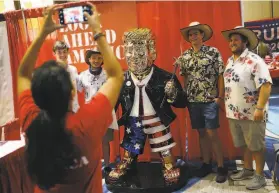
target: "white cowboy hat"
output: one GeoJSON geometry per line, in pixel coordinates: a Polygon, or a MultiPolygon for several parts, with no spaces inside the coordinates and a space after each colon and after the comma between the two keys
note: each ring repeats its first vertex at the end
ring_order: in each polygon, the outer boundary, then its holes
{"type": "Polygon", "coordinates": [[[247,37],[248,41],[250,45],[246,47],[250,50],[254,50],[257,46],[259,42],[257,35],[251,30],[242,26],[237,26],[233,29],[222,31],[222,35],[226,38],[224,39],[230,40],[230,35],[236,33],[236,34],[240,34],[246,37],[247,37]]]}
{"type": "Polygon", "coordinates": [[[190,42],[189,39],[189,34],[188,36],[189,31],[193,29],[197,29],[203,31],[204,33],[203,42],[207,41],[208,40],[212,37],[213,33],[213,32],[210,26],[206,24],[200,24],[199,22],[195,21],[196,22],[191,22],[188,27],[187,27],[180,29],[180,31],[184,39],[188,42],[190,42]]]}

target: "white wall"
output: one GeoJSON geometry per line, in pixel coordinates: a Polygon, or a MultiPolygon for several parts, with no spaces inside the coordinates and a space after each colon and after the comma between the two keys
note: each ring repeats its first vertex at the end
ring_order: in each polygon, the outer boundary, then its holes
{"type": "Polygon", "coordinates": [[[270,0],[268,1],[255,1],[247,0],[243,0],[241,1],[242,11],[242,16],[243,22],[257,20],[273,18],[271,17],[278,18],[279,16],[279,2],[270,0]]]}
{"type": "Polygon", "coordinates": [[[0,126],[5,124],[6,122],[11,121],[14,117],[14,109],[13,94],[12,77],[11,72],[10,61],[8,41],[6,25],[6,22],[0,22],[0,74],[0,126]]]}

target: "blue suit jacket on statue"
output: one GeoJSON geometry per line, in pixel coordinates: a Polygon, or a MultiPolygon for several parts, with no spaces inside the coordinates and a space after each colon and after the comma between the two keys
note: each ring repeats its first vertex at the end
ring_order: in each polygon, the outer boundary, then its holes
{"type": "MultiPolygon", "coordinates": [[[[155,65],[153,65],[154,70],[152,75],[148,83],[145,88],[147,96],[148,96],[154,109],[164,125],[167,126],[177,117],[172,110],[171,106],[178,108],[185,108],[187,105],[187,99],[186,94],[183,90],[181,85],[176,76],[174,78],[175,85],[178,90],[178,93],[175,101],[171,104],[166,101],[161,109],[160,106],[165,94],[165,86],[167,82],[171,79],[172,74],[160,68],[155,65]]],[[[131,77],[131,73],[127,70],[124,75],[125,77],[124,81],[118,101],[116,106],[116,110],[121,103],[122,111],[122,117],[118,121],[119,126],[126,125],[127,121],[132,109],[134,101],[135,90],[135,86],[131,77]]]]}

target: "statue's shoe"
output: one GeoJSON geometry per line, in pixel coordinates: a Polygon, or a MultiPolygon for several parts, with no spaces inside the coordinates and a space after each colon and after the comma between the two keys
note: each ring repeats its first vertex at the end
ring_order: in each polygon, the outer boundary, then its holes
{"type": "Polygon", "coordinates": [[[140,186],[140,182],[138,178],[135,170],[131,169],[129,169],[124,172],[118,169],[113,169],[107,176],[105,179],[107,184],[120,187],[124,187],[139,188],[140,186]]]}
{"type": "Polygon", "coordinates": [[[171,186],[178,183],[180,176],[180,168],[174,168],[176,167],[169,169],[167,169],[163,170],[163,173],[166,187],[167,186],[171,186]]]}

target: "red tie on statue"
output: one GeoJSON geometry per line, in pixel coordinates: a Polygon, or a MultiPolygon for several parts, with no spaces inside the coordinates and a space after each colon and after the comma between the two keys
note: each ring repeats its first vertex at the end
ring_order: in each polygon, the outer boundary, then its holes
{"type": "Polygon", "coordinates": [[[143,101],[142,88],[145,86],[143,85],[138,85],[139,91],[139,117],[143,117],[144,116],[143,101]]]}

